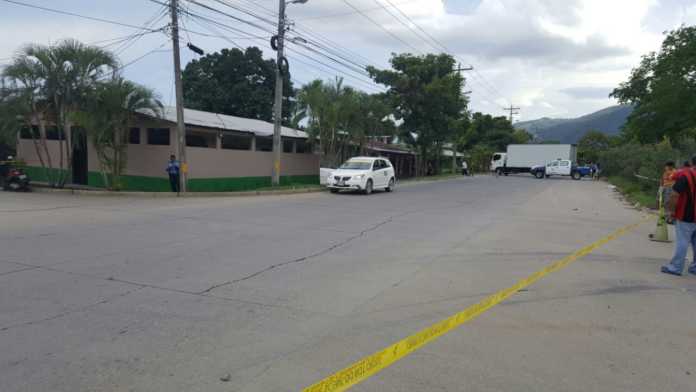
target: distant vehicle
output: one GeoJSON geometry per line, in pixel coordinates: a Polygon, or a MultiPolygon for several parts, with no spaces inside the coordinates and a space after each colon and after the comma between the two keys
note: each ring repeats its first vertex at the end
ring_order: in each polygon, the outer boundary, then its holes
{"type": "Polygon", "coordinates": [[[12,157],[8,157],[8,160],[0,162],[0,184],[5,191],[14,191],[16,192],[21,191],[28,192],[29,190],[30,179],[16,163],[12,157]]]}
{"type": "Polygon", "coordinates": [[[495,172],[500,175],[507,175],[511,173],[530,173],[532,167],[539,166],[559,159],[564,160],[576,161],[577,153],[577,149],[575,145],[569,144],[519,144],[507,146],[507,153],[500,152],[493,155],[491,161],[490,170],[495,172]]]}
{"type": "Polygon", "coordinates": [[[342,190],[349,190],[360,191],[366,194],[370,194],[376,189],[383,189],[388,192],[394,190],[396,184],[395,171],[390,161],[386,158],[374,157],[354,157],[347,161],[327,177],[326,185],[332,193],[336,193],[342,190]]]}
{"type": "Polygon", "coordinates": [[[532,168],[531,172],[536,178],[540,179],[547,178],[553,175],[556,176],[569,176],[575,180],[579,180],[586,176],[591,176],[591,168],[586,166],[577,167],[569,160],[557,160],[544,165],[539,165],[532,168]]]}

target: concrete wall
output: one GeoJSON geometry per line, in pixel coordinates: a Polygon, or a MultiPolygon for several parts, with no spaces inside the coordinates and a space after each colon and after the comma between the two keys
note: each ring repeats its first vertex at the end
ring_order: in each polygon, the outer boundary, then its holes
{"type": "MultiPolygon", "coordinates": [[[[36,152],[33,141],[29,139],[20,139],[17,148],[17,158],[26,162],[28,166],[40,167],[41,165],[39,157],[36,152]]],[[[62,167],[60,165],[60,142],[56,140],[47,140],[46,142],[48,150],[52,160],[52,166],[55,168],[67,168],[67,159],[64,155],[63,161],[64,160],[62,167]]],[[[48,164],[44,151],[43,146],[39,146],[39,148],[47,166],[48,164]]]]}
{"type": "MultiPolygon", "coordinates": [[[[187,147],[190,178],[214,178],[237,177],[264,177],[271,176],[273,165],[273,154],[269,152],[264,152],[205,148],[187,147]]],[[[319,157],[314,154],[281,154],[281,175],[319,175],[319,157]]]]}

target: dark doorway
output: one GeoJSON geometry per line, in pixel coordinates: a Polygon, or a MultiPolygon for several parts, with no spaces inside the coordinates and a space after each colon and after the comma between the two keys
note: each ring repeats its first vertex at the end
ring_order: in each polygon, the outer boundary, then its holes
{"type": "Polygon", "coordinates": [[[88,166],[87,143],[86,133],[80,129],[74,129],[72,133],[73,138],[72,177],[72,184],[87,185],[88,181],[88,166]]]}

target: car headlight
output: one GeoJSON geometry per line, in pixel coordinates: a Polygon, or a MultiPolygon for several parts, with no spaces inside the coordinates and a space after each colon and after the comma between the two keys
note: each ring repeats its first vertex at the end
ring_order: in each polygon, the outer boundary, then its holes
{"type": "Polygon", "coordinates": [[[361,180],[366,176],[363,174],[359,175],[356,175],[352,177],[354,178],[352,179],[361,180]]]}

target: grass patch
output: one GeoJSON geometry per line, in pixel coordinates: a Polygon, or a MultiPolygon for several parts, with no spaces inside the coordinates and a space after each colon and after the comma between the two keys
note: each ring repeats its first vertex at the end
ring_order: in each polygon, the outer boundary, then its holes
{"type": "Polygon", "coordinates": [[[653,208],[657,208],[657,202],[656,197],[657,189],[653,190],[652,192],[646,189],[646,185],[639,182],[639,180],[634,181],[626,179],[625,177],[613,176],[609,178],[609,182],[618,188],[621,193],[626,197],[628,201],[634,204],[638,203],[642,206],[653,208]]]}

